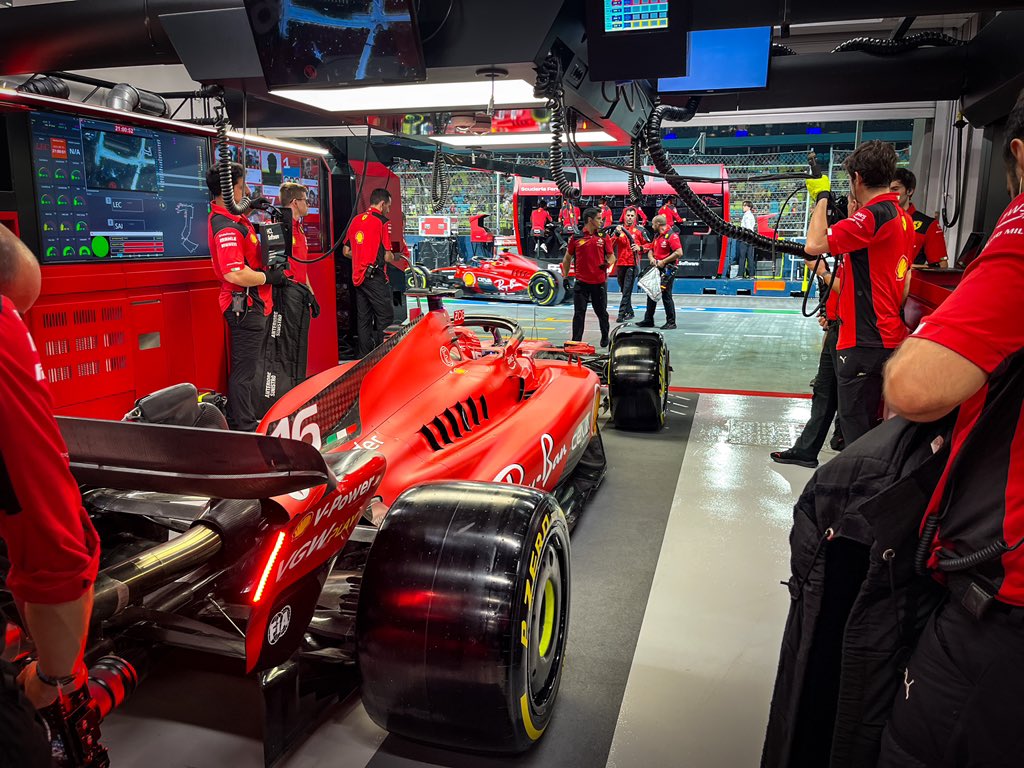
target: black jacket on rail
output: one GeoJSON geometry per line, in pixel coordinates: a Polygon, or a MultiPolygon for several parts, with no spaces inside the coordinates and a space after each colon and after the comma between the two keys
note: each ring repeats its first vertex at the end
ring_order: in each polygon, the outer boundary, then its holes
{"type": "Polygon", "coordinates": [[[899,418],[887,420],[815,472],[795,505],[791,544],[791,575],[788,585],[792,601],[785,629],[761,764],[763,768],[876,768],[882,731],[903,677],[904,665],[930,613],[938,606],[944,591],[929,575],[915,575],[914,562],[920,524],[949,452],[944,448],[936,454],[931,444],[936,437],[948,438],[952,416],[934,424],[915,424],[899,418]]]}
{"type": "Polygon", "coordinates": [[[256,411],[262,416],[281,397],[306,378],[309,328],[311,319],[312,293],[307,286],[289,279],[273,289],[273,309],[267,325],[265,364],[261,372],[264,379],[257,392],[256,411]]]}

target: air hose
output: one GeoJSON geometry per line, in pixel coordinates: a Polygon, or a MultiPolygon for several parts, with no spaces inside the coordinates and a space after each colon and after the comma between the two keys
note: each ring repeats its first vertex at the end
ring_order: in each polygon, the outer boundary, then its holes
{"type": "Polygon", "coordinates": [[[450,201],[450,180],[447,171],[445,157],[439,145],[435,150],[432,166],[431,185],[431,191],[432,213],[439,214],[450,201]]]}
{"type": "Polygon", "coordinates": [[[940,32],[923,32],[894,40],[878,38],[860,37],[846,41],[833,49],[831,53],[838,53],[856,51],[885,55],[901,54],[914,49],[926,46],[945,47],[958,47],[967,43],[940,32]]]}
{"type": "Polygon", "coordinates": [[[631,142],[630,168],[631,170],[628,181],[628,198],[629,204],[634,206],[639,205],[642,200],[645,182],[645,178],[643,174],[640,170],[642,155],[642,151],[640,143],[640,136],[633,138],[631,142]]]}
{"type": "Polygon", "coordinates": [[[565,175],[562,148],[562,141],[565,125],[564,96],[561,79],[561,64],[555,56],[549,55],[537,69],[537,73],[534,92],[536,97],[547,99],[546,107],[550,113],[549,129],[551,134],[551,140],[549,152],[549,159],[552,176],[563,198],[571,203],[576,201],[581,197],[580,189],[572,184],[565,175]]]}
{"type": "Polygon", "coordinates": [[[237,203],[234,199],[234,185],[232,181],[231,162],[231,153],[227,138],[228,124],[226,115],[223,107],[217,107],[217,133],[216,140],[218,160],[218,173],[220,184],[220,191],[226,208],[235,215],[244,215],[251,208],[252,200],[247,196],[237,203]]]}

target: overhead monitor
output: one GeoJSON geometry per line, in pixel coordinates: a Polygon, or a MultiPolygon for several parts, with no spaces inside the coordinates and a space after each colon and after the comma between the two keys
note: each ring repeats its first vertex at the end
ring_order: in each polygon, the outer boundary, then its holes
{"type": "Polygon", "coordinates": [[[416,0],[244,0],[268,89],[292,87],[333,87],[416,81],[424,80],[426,76],[415,11],[416,0]]]}
{"type": "Polygon", "coordinates": [[[33,168],[40,235],[40,259],[45,264],[100,261],[208,257],[207,235],[208,191],[204,180],[209,164],[209,146],[206,138],[62,114],[35,112],[30,115],[33,168]]]}
{"type": "Polygon", "coordinates": [[[658,78],[685,74],[687,34],[690,19],[689,0],[585,0],[585,12],[588,76],[592,82],[609,81],[652,80],[658,78]]]}
{"type": "Polygon", "coordinates": [[[662,93],[692,92],[697,93],[736,91],[766,88],[772,31],[771,27],[753,27],[751,28],[693,31],[688,35],[686,76],[658,79],[658,90],[662,93]]]}

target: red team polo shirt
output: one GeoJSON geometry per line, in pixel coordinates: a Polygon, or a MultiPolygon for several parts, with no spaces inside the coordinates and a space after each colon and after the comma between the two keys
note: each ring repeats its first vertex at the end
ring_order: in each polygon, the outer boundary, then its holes
{"type": "Polygon", "coordinates": [[[99,559],[99,539],[83,507],[78,486],[69,470],[67,449],[54,418],[52,400],[36,349],[25,325],[9,300],[0,296],[0,476],[0,538],[6,543],[10,564],[7,587],[18,601],[54,605],[78,599],[95,581],[99,559]]]}
{"type": "Polygon", "coordinates": [[[909,216],[898,204],[898,195],[887,193],[876,197],[849,218],[841,220],[828,230],[828,249],[831,254],[846,254],[839,302],[840,332],[836,349],[859,347],[894,349],[907,337],[907,330],[900,313],[913,243],[913,224],[909,216]]]}
{"type": "Polygon", "coordinates": [[[568,246],[568,253],[574,260],[576,281],[588,284],[600,284],[607,282],[607,254],[612,253],[613,238],[601,235],[593,235],[585,234],[570,239],[568,246]]]}
{"type": "Polygon", "coordinates": [[[651,246],[652,254],[659,261],[666,259],[674,252],[681,249],[681,242],[678,233],[668,230],[667,234],[660,234],[655,237],[651,246]]]}
{"type": "Polygon", "coordinates": [[[626,206],[620,215],[619,222],[624,222],[626,211],[631,208],[636,212],[637,220],[645,224],[648,222],[648,217],[641,207],[637,206],[626,206]]]}
{"type": "MultiPolygon", "coordinates": [[[[232,293],[243,289],[225,280],[223,275],[240,270],[245,266],[255,270],[263,269],[256,230],[246,216],[232,214],[223,206],[212,204],[208,224],[210,245],[214,270],[221,284],[219,304],[222,313],[227,311],[231,304],[232,293]]],[[[258,287],[255,292],[250,289],[248,303],[251,308],[257,304],[256,298],[262,303],[264,316],[272,312],[272,286],[266,284],[258,287]]]]}
{"type": "Polygon", "coordinates": [[[683,217],[678,212],[674,205],[666,203],[659,209],[658,214],[666,217],[667,223],[671,226],[684,221],[683,217]]]}
{"type": "Polygon", "coordinates": [[[531,214],[531,230],[534,231],[543,230],[547,224],[551,223],[552,220],[550,215],[546,208],[536,208],[531,214]]]}
{"type": "Polygon", "coordinates": [[[383,254],[390,249],[390,230],[387,217],[378,211],[371,209],[354,219],[349,229],[348,242],[352,250],[353,274],[353,283],[357,286],[362,285],[367,268],[376,262],[379,264],[387,282],[387,271],[384,267],[383,254]]]}
{"type": "Polygon", "coordinates": [[[559,221],[562,226],[566,228],[576,228],[579,223],[581,213],[579,207],[575,206],[569,207],[561,207],[559,214],[559,221]]]}
{"type": "Polygon", "coordinates": [[[915,234],[912,262],[916,264],[936,264],[947,257],[947,252],[943,232],[937,220],[920,212],[911,204],[907,211],[913,222],[915,234]]]}
{"type": "MultiPolygon", "coordinates": [[[[966,270],[961,283],[937,311],[924,319],[913,336],[942,345],[975,364],[989,375],[988,383],[961,406],[954,429],[948,465],[930,502],[927,515],[942,515],[930,564],[935,567],[941,547],[957,556],[968,556],[1001,539],[1012,548],[1024,539],[1024,325],[1015,321],[1024,289],[1024,195],[1018,196],[1003,214],[982,253],[966,270]]],[[[971,576],[999,600],[1024,607],[1024,545],[973,570],[971,576]]]]}
{"type": "MultiPolygon", "coordinates": [[[[635,266],[637,262],[637,255],[633,252],[630,239],[624,235],[619,235],[612,239],[617,260],[616,267],[624,267],[635,266]]],[[[642,253],[650,250],[651,246],[643,230],[636,226],[630,228],[624,227],[632,236],[637,245],[640,245],[642,253]]]]}
{"type": "Polygon", "coordinates": [[[600,207],[602,222],[602,227],[607,227],[612,225],[613,221],[613,214],[611,208],[606,205],[601,205],[600,207]]]}
{"type": "Polygon", "coordinates": [[[308,269],[308,265],[298,260],[308,260],[308,244],[304,233],[299,222],[294,222],[293,227],[292,254],[294,258],[289,261],[289,267],[286,271],[286,275],[296,282],[303,285],[307,284],[308,269]]]}

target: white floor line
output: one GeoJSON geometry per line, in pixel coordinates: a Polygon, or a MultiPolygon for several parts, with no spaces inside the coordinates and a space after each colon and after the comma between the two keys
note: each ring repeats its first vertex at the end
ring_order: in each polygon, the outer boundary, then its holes
{"type": "Polygon", "coordinates": [[[778,582],[788,576],[788,535],[792,518],[792,505],[813,471],[774,465],[766,456],[770,448],[727,443],[729,420],[779,421],[781,410],[788,417],[809,412],[808,405],[796,400],[783,406],[777,399],[723,395],[701,395],[697,407],[606,768],[678,766],[688,768],[747,768],[758,764],[789,598],[778,582]]]}

